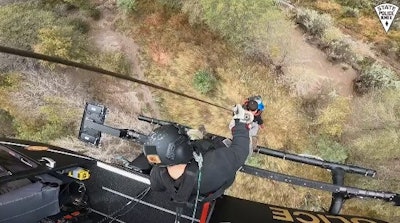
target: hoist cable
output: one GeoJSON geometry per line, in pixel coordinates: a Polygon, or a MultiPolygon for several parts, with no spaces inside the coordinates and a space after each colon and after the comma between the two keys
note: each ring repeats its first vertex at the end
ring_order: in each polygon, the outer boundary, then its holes
{"type": "Polygon", "coordinates": [[[135,78],[125,75],[110,71],[97,67],[89,65],[82,63],[75,62],[57,57],[36,53],[29,51],[2,46],[0,44],[0,52],[30,58],[41,60],[49,62],[61,64],[94,72],[133,82],[147,86],[164,91],[184,97],[192,99],[221,109],[226,110],[231,112],[231,110],[224,107],[192,96],[173,90],[151,83],[135,78]]]}

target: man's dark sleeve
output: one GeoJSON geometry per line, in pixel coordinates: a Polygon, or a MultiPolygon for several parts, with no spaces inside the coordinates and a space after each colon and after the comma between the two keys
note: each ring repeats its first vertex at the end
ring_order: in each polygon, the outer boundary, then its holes
{"type": "Polygon", "coordinates": [[[239,122],[239,120],[235,120],[235,125],[232,129],[233,138],[232,139],[232,143],[229,148],[234,155],[235,159],[235,166],[238,168],[244,164],[248,156],[249,152],[250,141],[249,134],[249,129],[248,129],[246,124],[239,122]]]}
{"type": "Polygon", "coordinates": [[[235,178],[236,172],[245,162],[249,154],[250,141],[249,136],[249,131],[245,124],[235,120],[235,125],[232,129],[232,134],[233,136],[231,145],[227,148],[224,146],[208,152],[204,156],[202,172],[202,177],[200,189],[200,193],[203,194],[213,193],[214,192],[223,186],[226,188],[230,186],[235,178]]]}

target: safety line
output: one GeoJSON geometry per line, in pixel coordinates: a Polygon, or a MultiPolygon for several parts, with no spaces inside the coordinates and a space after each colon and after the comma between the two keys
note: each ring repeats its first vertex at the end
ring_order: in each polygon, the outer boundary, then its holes
{"type": "Polygon", "coordinates": [[[149,179],[139,175],[121,169],[110,165],[99,161],[97,161],[97,166],[99,167],[107,170],[118,174],[131,179],[138,181],[145,184],[150,185],[150,181],[149,179]]]}
{"type": "MultiPolygon", "coordinates": [[[[174,215],[177,213],[175,212],[170,210],[153,204],[137,199],[133,197],[117,191],[113,190],[113,189],[102,186],[102,189],[112,193],[116,195],[118,195],[142,204],[148,206],[170,214],[174,215]]],[[[190,220],[194,220],[195,222],[199,222],[199,219],[193,218],[186,215],[181,215],[181,217],[190,220]]]]}
{"type": "Polygon", "coordinates": [[[127,223],[118,219],[108,215],[102,212],[96,210],[92,208],[87,208],[94,213],[98,214],[105,217],[121,223],[127,223]]]}

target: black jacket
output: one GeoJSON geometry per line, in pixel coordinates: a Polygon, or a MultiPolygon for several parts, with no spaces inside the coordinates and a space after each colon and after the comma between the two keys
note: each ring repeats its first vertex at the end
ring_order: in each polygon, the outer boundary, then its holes
{"type": "MultiPolygon", "coordinates": [[[[205,196],[216,191],[222,187],[225,189],[231,185],[235,178],[237,170],[245,163],[249,153],[249,132],[247,126],[243,123],[236,121],[235,127],[232,130],[233,136],[231,145],[228,147],[223,147],[210,150],[203,155],[203,166],[201,171],[200,186],[200,194],[205,196]]],[[[151,186],[152,190],[161,191],[166,191],[170,193],[172,199],[182,202],[187,198],[188,193],[192,195],[196,194],[198,174],[197,170],[194,177],[187,175],[192,173],[198,169],[197,162],[193,161],[188,164],[183,175],[175,181],[169,175],[165,167],[153,167],[150,176],[151,186]],[[190,191],[178,193],[178,192],[184,183],[191,186],[190,191]]]]}
{"type": "Polygon", "coordinates": [[[259,124],[257,125],[262,125],[264,123],[261,117],[261,114],[263,113],[258,114],[260,115],[254,115],[254,117],[253,122],[255,122],[259,124]]]}

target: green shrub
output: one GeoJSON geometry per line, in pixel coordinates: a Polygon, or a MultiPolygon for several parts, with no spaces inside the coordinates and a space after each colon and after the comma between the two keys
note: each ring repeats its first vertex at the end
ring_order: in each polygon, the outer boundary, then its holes
{"type": "Polygon", "coordinates": [[[90,2],[91,1],[85,0],[63,0],[63,1],[80,9],[82,9],[86,10],[90,8],[91,7],[90,2]]]}
{"type": "Polygon", "coordinates": [[[96,66],[100,67],[103,69],[111,71],[118,73],[129,75],[130,73],[130,64],[129,62],[124,55],[124,54],[117,52],[100,52],[99,56],[95,58],[94,62],[96,66]]]}
{"type": "Polygon", "coordinates": [[[215,89],[216,85],[216,80],[215,76],[211,73],[207,71],[203,70],[199,70],[201,71],[196,72],[194,76],[193,83],[195,88],[203,94],[206,94],[210,92],[215,89]]]}
{"type": "Polygon", "coordinates": [[[210,28],[218,33],[238,48],[245,51],[246,55],[265,63],[272,63],[276,64],[281,63],[287,58],[287,54],[292,51],[290,36],[286,34],[292,27],[291,23],[280,10],[276,5],[275,0],[256,0],[252,1],[234,0],[229,1],[209,0],[201,0],[201,9],[189,10],[189,12],[197,13],[204,12],[202,17],[204,21],[210,28]]]}
{"type": "Polygon", "coordinates": [[[315,94],[311,95],[307,97],[303,97],[301,101],[301,109],[310,120],[310,121],[315,122],[320,114],[322,110],[323,110],[336,99],[337,95],[336,96],[336,91],[330,86],[325,86],[321,91],[315,94]]]}
{"type": "Polygon", "coordinates": [[[0,132],[0,137],[14,137],[16,133],[16,131],[13,125],[13,123],[14,117],[10,115],[10,113],[2,109],[0,109],[0,127],[1,125],[0,132]]]}
{"type": "Polygon", "coordinates": [[[391,88],[400,89],[400,81],[397,77],[394,71],[388,68],[386,68],[381,65],[377,63],[372,64],[374,65],[368,67],[362,71],[362,73],[356,80],[355,85],[355,89],[357,93],[363,94],[368,92],[374,89],[391,88]]]}
{"type": "Polygon", "coordinates": [[[342,38],[342,39],[332,41],[328,43],[327,54],[329,60],[333,62],[344,62],[351,63],[354,59],[354,54],[351,47],[351,43],[349,39],[342,38]]]}
{"type": "MultiPolygon", "coordinates": [[[[87,44],[83,36],[75,30],[73,26],[54,26],[50,28],[44,28],[39,30],[39,34],[38,36],[40,40],[38,44],[34,46],[35,52],[42,53],[48,55],[60,57],[65,59],[72,60],[79,62],[86,61],[87,57],[87,44]]],[[[54,68],[55,64],[44,63],[50,66],[50,68],[54,68]]]]}
{"type": "Polygon", "coordinates": [[[17,136],[21,139],[37,141],[46,143],[51,140],[59,138],[66,135],[73,134],[73,130],[68,130],[69,126],[67,125],[63,125],[56,123],[48,122],[44,119],[36,120],[38,119],[30,120],[25,119],[23,120],[17,120],[13,123],[18,132],[17,136]]]}
{"type": "Polygon", "coordinates": [[[10,112],[10,107],[12,103],[12,100],[9,99],[9,95],[11,95],[13,91],[14,92],[19,90],[20,86],[21,83],[23,79],[21,74],[16,72],[12,72],[8,73],[0,73],[0,108],[5,110],[11,113],[12,116],[16,116],[10,112]]]}
{"type": "Polygon", "coordinates": [[[182,11],[188,15],[188,20],[191,25],[196,25],[201,24],[204,20],[204,10],[202,6],[200,1],[194,0],[185,0],[182,4],[182,11]]]}
{"type": "Polygon", "coordinates": [[[375,44],[375,49],[380,52],[384,55],[388,56],[390,58],[396,59],[399,57],[400,49],[400,34],[397,38],[399,39],[388,39],[380,41],[377,41],[375,44]]]}
{"type": "Polygon", "coordinates": [[[350,99],[338,96],[325,108],[321,112],[317,119],[318,130],[321,134],[330,136],[335,137],[339,137],[342,135],[347,118],[350,113],[350,99]]]}
{"type": "Polygon", "coordinates": [[[10,90],[11,89],[15,89],[15,88],[20,82],[20,75],[17,73],[6,73],[4,74],[0,74],[0,89],[6,89],[10,90]]]}
{"type": "Polygon", "coordinates": [[[325,30],[321,38],[321,39],[323,43],[325,47],[326,45],[326,52],[329,60],[333,62],[345,62],[351,64],[356,60],[356,56],[354,52],[353,51],[353,45],[354,45],[353,41],[342,33],[338,28],[334,27],[330,27],[326,29],[325,30]]]}
{"type": "Polygon", "coordinates": [[[117,4],[120,9],[126,13],[130,13],[134,11],[136,11],[137,7],[137,3],[136,0],[117,0],[117,4]]]}
{"type": "MultiPolygon", "coordinates": [[[[400,21],[400,18],[398,17],[396,17],[392,23],[391,30],[393,30],[400,31],[400,23],[399,25],[400,21]]],[[[397,39],[399,39],[398,37],[397,39]]]]}
{"type": "Polygon", "coordinates": [[[59,22],[55,17],[52,12],[46,11],[36,8],[29,4],[25,3],[26,4],[12,4],[0,7],[0,42],[5,43],[10,46],[18,47],[18,48],[30,50],[32,46],[38,41],[38,30],[45,27],[58,24],[59,22]]]}
{"type": "Polygon", "coordinates": [[[322,41],[327,44],[328,44],[333,41],[337,41],[343,39],[344,37],[344,36],[340,29],[337,28],[333,26],[328,28],[327,28],[324,33],[322,37],[322,41]]]}
{"type": "Polygon", "coordinates": [[[324,35],[325,31],[333,25],[333,21],[332,17],[327,14],[319,14],[317,11],[309,9],[300,9],[297,11],[296,18],[296,22],[300,24],[311,34],[316,36],[321,37],[324,35]]]}
{"type": "Polygon", "coordinates": [[[40,5],[41,7],[42,8],[48,11],[52,11],[56,16],[63,17],[67,17],[69,14],[74,8],[75,7],[70,5],[70,4],[59,1],[57,2],[44,2],[40,5]]]}
{"type": "Polygon", "coordinates": [[[262,168],[262,166],[264,163],[264,161],[262,155],[254,154],[253,155],[249,157],[246,161],[246,165],[254,166],[255,167],[262,168]]]}
{"type": "Polygon", "coordinates": [[[366,57],[358,55],[357,56],[356,61],[358,68],[358,70],[363,71],[361,70],[365,70],[371,66],[376,62],[376,59],[369,56],[364,56],[366,57]]]}
{"type": "Polygon", "coordinates": [[[79,31],[80,33],[85,34],[90,30],[90,26],[89,23],[80,18],[74,18],[69,21],[69,25],[73,26],[75,30],[79,31]]]}
{"type": "Polygon", "coordinates": [[[87,10],[87,14],[92,18],[95,20],[99,20],[101,16],[101,11],[99,9],[95,8],[91,8],[87,10]]]}
{"type": "Polygon", "coordinates": [[[100,10],[95,7],[90,1],[86,0],[44,0],[41,4],[43,7],[50,11],[54,11],[57,15],[61,16],[66,17],[71,13],[76,13],[77,9],[78,9],[81,13],[82,11],[84,16],[88,16],[94,19],[94,20],[98,20],[99,19],[101,14],[100,10]]]}
{"type": "Polygon", "coordinates": [[[345,163],[348,157],[348,149],[339,143],[325,136],[322,136],[316,140],[316,148],[317,150],[314,155],[318,156],[328,161],[341,163],[345,163]]]}
{"type": "Polygon", "coordinates": [[[182,6],[182,1],[180,0],[157,0],[158,2],[164,6],[165,6],[174,10],[180,10],[182,6]]]}
{"type": "Polygon", "coordinates": [[[342,15],[346,17],[358,17],[359,15],[359,9],[346,6],[342,8],[342,15]]]}
{"type": "Polygon", "coordinates": [[[14,121],[14,125],[18,132],[18,138],[29,140],[44,142],[45,143],[51,140],[59,138],[65,136],[74,134],[74,124],[78,116],[79,112],[66,106],[61,98],[49,98],[45,100],[45,104],[39,108],[40,114],[40,118],[31,118],[33,117],[25,118],[19,118],[14,121]]]}
{"type": "Polygon", "coordinates": [[[373,8],[371,7],[376,5],[369,0],[338,0],[336,1],[342,5],[352,8],[364,9],[368,9],[368,10],[372,9],[373,8]]]}

